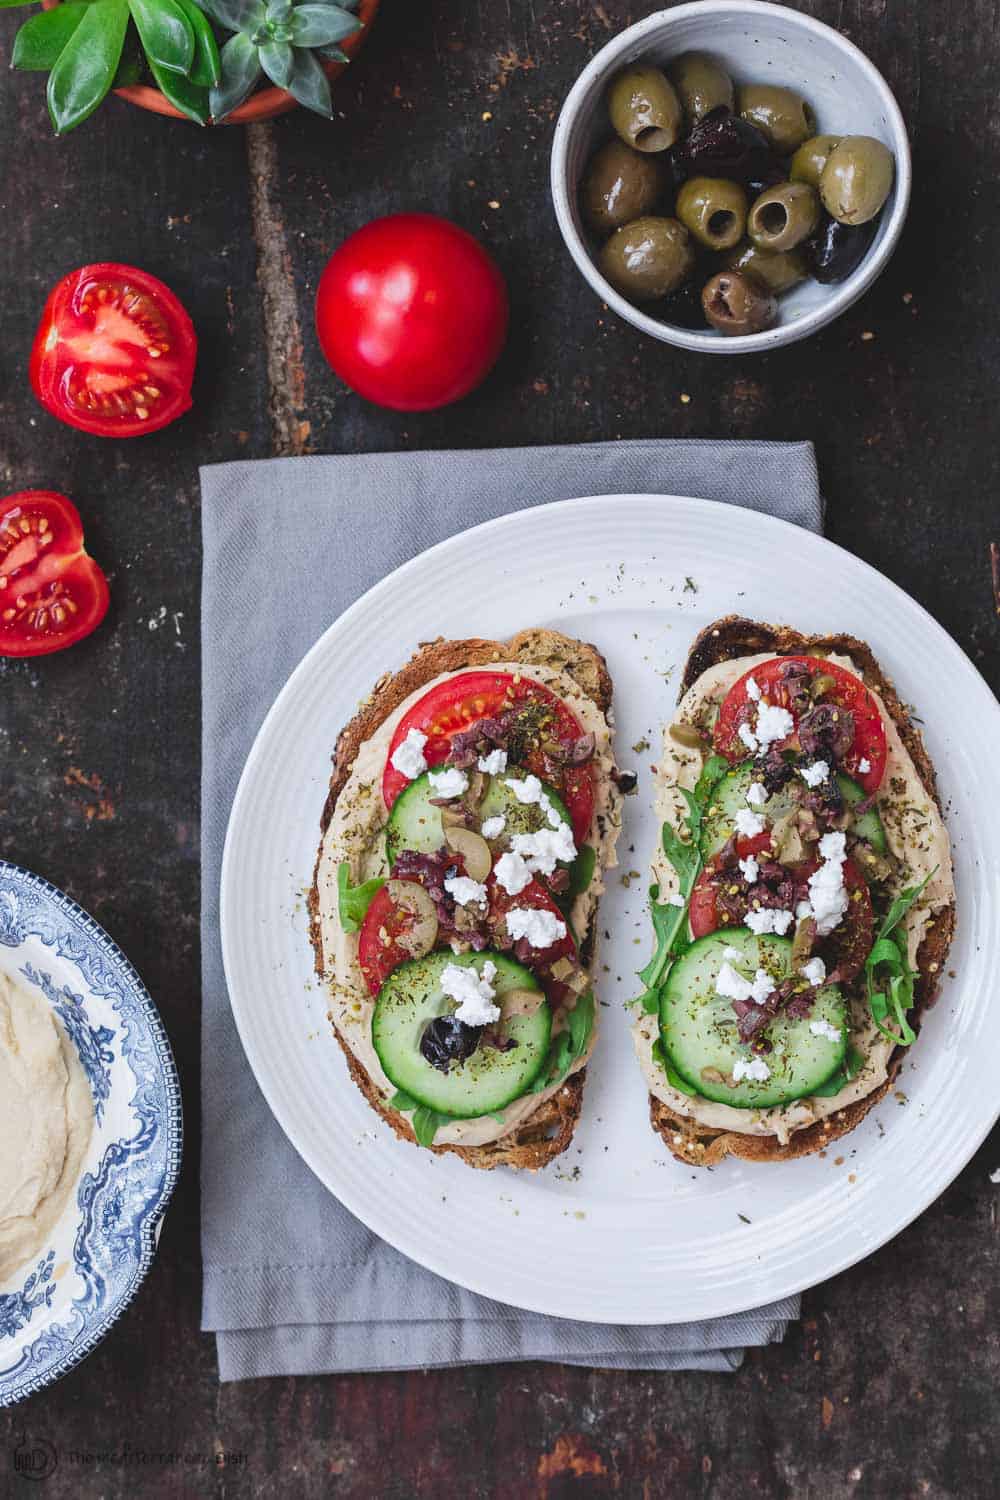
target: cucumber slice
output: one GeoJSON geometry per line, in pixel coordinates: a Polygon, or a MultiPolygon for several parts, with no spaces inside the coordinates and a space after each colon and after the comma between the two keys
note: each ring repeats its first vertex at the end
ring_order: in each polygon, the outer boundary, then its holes
{"type": "Polygon", "coordinates": [[[531,1015],[515,1015],[503,1023],[503,1032],[518,1044],[504,1052],[492,1047],[478,1047],[466,1061],[452,1064],[447,1074],[432,1066],[419,1051],[424,1027],[433,1019],[454,1012],[457,1004],[441,989],[441,974],[448,963],[480,970],[488,959],[496,966],[495,988],[498,999],[510,989],[540,991],[539,983],[527,969],[500,953],[486,952],[455,955],[448,951],[436,951],[422,958],[405,962],[390,974],[378,994],[372,1021],[372,1041],[385,1074],[400,1090],[430,1109],[457,1119],[475,1118],[498,1111],[527,1092],[547,1058],[551,1029],[551,1013],[546,1001],[531,1015]]]}
{"type": "Polygon", "coordinates": [[[772,827],[796,805],[788,787],[770,797],[763,805],[751,807],[746,800],[746,794],[753,780],[754,764],[750,759],[726,771],[712,788],[703,819],[700,844],[702,859],[706,863],[723,848],[735,831],[737,812],[741,809],[761,814],[768,825],[772,827]]]}
{"type": "MultiPolygon", "coordinates": [[[[393,805],[386,831],[386,852],[390,867],[403,849],[432,855],[445,843],[440,809],[430,801],[435,795],[428,773],[423,773],[402,791],[393,805]]],[[[502,775],[489,778],[478,812],[480,823],[500,814],[505,818],[505,827],[499,838],[490,841],[492,848],[507,849],[514,834],[533,833],[549,824],[545,810],[536,803],[526,804],[520,803],[502,775]]],[[[553,788],[542,782],[543,788],[560,819],[568,825],[571,821],[567,809],[553,788]]],[[[521,772],[515,768],[510,774],[520,778],[521,772]]]]}
{"type": "Polygon", "coordinates": [[[435,795],[428,774],[424,773],[408,785],[398,796],[392,808],[386,830],[386,851],[390,868],[403,849],[429,854],[437,852],[444,844],[441,809],[429,801],[435,795]]]}
{"type": "Polygon", "coordinates": [[[790,974],[792,941],[772,935],[756,936],[744,927],[716,933],[694,942],[684,955],[675,961],[660,997],[660,1035],[667,1062],[703,1097],[738,1108],[763,1109],[806,1097],[830,1079],[843,1066],[848,1040],[846,1004],[837,985],[828,985],[818,992],[809,1019],[795,1019],[781,1014],[765,1031],[773,1049],[764,1058],[771,1076],[763,1081],[744,1079],[733,1085],[727,1083],[737,1059],[749,1060],[753,1054],[739,1039],[732,1002],[714,991],[727,947],[740,950],[740,960],[730,960],[738,972],[749,978],[761,967],[778,983],[790,974]],[[810,1030],[813,1021],[823,1021],[840,1032],[837,1042],[810,1030]]]}
{"type": "MultiPolygon", "coordinates": [[[[505,827],[499,838],[491,841],[491,846],[508,848],[512,837],[517,834],[532,834],[550,825],[545,810],[536,803],[525,804],[518,801],[504,774],[490,778],[478,810],[481,823],[499,815],[505,817],[505,827]]],[[[542,781],[542,787],[554,810],[562,822],[570,824],[571,820],[565,805],[552,787],[542,781]]],[[[514,767],[509,774],[522,780],[527,773],[514,767]]]]}
{"type": "Polygon", "coordinates": [[[875,804],[859,817],[855,818],[853,814],[853,807],[868,796],[859,784],[843,773],[837,773],[837,782],[847,808],[851,815],[849,831],[852,837],[868,843],[874,852],[884,856],[889,851],[885,831],[875,804]]]}

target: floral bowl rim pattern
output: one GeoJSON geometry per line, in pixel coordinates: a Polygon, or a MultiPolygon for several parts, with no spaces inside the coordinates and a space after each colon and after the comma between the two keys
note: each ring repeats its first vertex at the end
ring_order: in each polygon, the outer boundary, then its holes
{"type": "Polygon", "coordinates": [[[0,962],[10,972],[13,952],[18,973],[45,994],[78,1052],[94,1094],[96,1130],[72,1199],[41,1253],[21,1269],[22,1283],[15,1292],[0,1292],[0,1407],[12,1405],[63,1376],[97,1346],[136,1295],[153,1261],[164,1213],[179,1174],[184,1139],[180,1083],[169,1040],[155,1004],[135,968],[107,932],[74,901],[47,881],[12,863],[0,860],[0,962]]]}

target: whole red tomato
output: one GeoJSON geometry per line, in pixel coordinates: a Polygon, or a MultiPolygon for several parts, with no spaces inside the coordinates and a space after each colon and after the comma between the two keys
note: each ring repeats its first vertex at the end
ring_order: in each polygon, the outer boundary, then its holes
{"type": "Polygon", "coordinates": [[[505,341],[509,315],[506,285],[494,259],[470,234],[451,222],[429,214],[397,214],[371,222],[346,240],[329,260],[318,289],[316,308],[317,329],[323,352],[336,373],[355,391],[381,406],[408,411],[428,410],[455,402],[475,388],[492,368],[505,341]]]}

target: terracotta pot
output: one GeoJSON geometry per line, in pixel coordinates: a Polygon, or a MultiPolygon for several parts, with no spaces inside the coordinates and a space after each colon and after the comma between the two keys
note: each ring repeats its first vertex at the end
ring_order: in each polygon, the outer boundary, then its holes
{"type": "MultiPolygon", "coordinates": [[[[291,94],[277,87],[269,85],[258,89],[242,104],[219,123],[227,125],[237,125],[270,119],[300,106],[291,94]]],[[[166,98],[158,89],[143,83],[114,89],[116,95],[145,110],[176,119],[187,119],[166,98]]],[[[364,44],[379,7],[380,0],[360,0],[358,15],[363,24],[362,29],[340,43],[342,49],[352,60],[364,44]]],[[[322,65],[331,83],[344,71],[347,65],[333,61],[327,61],[322,65]]],[[[53,9],[61,0],[42,0],[43,10],[53,9]]]]}

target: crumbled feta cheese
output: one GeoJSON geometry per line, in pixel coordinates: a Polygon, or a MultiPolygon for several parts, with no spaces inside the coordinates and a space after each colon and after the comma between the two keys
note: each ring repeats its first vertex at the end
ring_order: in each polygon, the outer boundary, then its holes
{"type": "Polygon", "coordinates": [[[534,873],[552,875],[558,862],[570,862],[577,856],[571,828],[560,820],[556,829],[544,828],[533,834],[516,834],[511,838],[512,849],[524,859],[529,869],[534,873]]]}
{"type": "Polygon", "coordinates": [[[741,961],[744,956],[740,950],[730,945],[723,950],[723,958],[733,963],[741,961]]]}
{"type": "Polygon", "coordinates": [[[785,909],[766,909],[748,911],[743,924],[757,935],[772,933],[782,936],[786,934],[795,919],[792,911],[785,909]]]}
{"type": "Polygon", "coordinates": [[[735,830],[737,834],[746,837],[753,837],[763,832],[766,826],[765,820],[761,815],[750,810],[740,808],[735,815],[735,830]]]}
{"type": "Polygon", "coordinates": [[[722,965],[716,978],[715,993],[727,999],[744,1001],[750,999],[752,987],[751,982],[738,973],[729,961],[725,961],[722,965]]]}
{"type": "Polygon", "coordinates": [[[391,756],[391,765],[403,776],[412,781],[427,771],[427,764],[423,751],[427,741],[427,736],[412,727],[391,756]]]}
{"type": "Polygon", "coordinates": [[[567,925],[553,913],[545,909],[533,908],[512,908],[506,914],[506,924],[509,935],[516,941],[526,939],[531,947],[543,951],[567,935],[567,925]]]}
{"type": "Polygon", "coordinates": [[[775,984],[771,977],[762,969],[757,969],[752,981],[739,974],[727,959],[722,965],[716,979],[716,993],[725,998],[741,1001],[751,1000],[762,1004],[775,989],[775,984]]]}
{"type": "Polygon", "coordinates": [[[846,857],[846,835],[842,830],[824,834],[819,841],[819,853],[824,860],[832,860],[843,861],[846,857]]]}
{"type": "Polygon", "coordinates": [[[819,852],[824,862],[810,877],[808,881],[812,913],[816,921],[818,934],[826,935],[838,926],[848,908],[849,898],[843,879],[843,868],[846,857],[846,836],[841,830],[823,836],[819,843],[819,852]]]}
{"type": "Polygon", "coordinates": [[[761,701],[754,729],[754,734],[762,750],[772,743],[783,740],[791,734],[794,728],[794,720],[788,709],[761,701]]]}
{"type": "Polygon", "coordinates": [[[667,904],[680,908],[686,906],[686,899],[678,892],[673,892],[667,898],[667,904]]]}
{"type": "Polygon", "coordinates": [[[813,911],[811,904],[808,900],[803,900],[797,903],[795,910],[795,915],[798,920],[802,920],[812,917],[813,911]]]}
{"type": "Polygon", "coordinates": [[[752,855],[738,861],[740,873],[747,882],[752,885],[757,882],[759,874],[759,864],[756,858],[752,855]]]}
{"type": "Polygon", "coordinates": [[[485,885],[466,876],[451,876],[445,878],[444,885],[445,891],[454,898],[459,907],[474,904],[485,906],[487,902],[487,890],[485,885]]]}
{"type": "Polygon", "coordinates": [[[748,750],[752,753],[756,753],[758,746],[758,741],[751,728],[748,722],[744,722],[739,725],[738,730],[738,736],[748,750]]]}
{"type": "Polygon", "coordinates": [[[517,895],[531,882],[532,874],[522,856],[517,853],[509,852],[502,855],[495,865],[493,871],[497,884],[510,895],[517,895]]]}
{"type": "Polygon", "coordinates": [[[871,762],[866,758],[861,758],[858,763],[858,772],[863,775],[869,773],[871,770],[871,762]]]}
{"type": "Polygon", "coordinates": [[[524,778],[505,777],[505,785],[512,790],[517,801],[523,805],[538,805],[545,814],[550,827],[557,830],[564,824],[537,776],[530,774],[524,778]]]}
{"type": "Polygon", "coordinates": [[[429,783],[436,797],[447,799],[451,799],[462,795],[468,788],[468,778],[465,772],[455,767],[447,767],[440,770],[431,770],[428,775],[429,783]]]}
{"type": "Polygon", "coordinates": [[[503,832],[506,826],[506,817],[502,815],[496,815],[487,819],[482,823],[480,831],[483,838],[488,840],[498,838],[503,832]]]}
{"type": "Polygon", "coordinates": [[[810,765],[799,768],[799,774],[810,788],[815,788],[830,777],[830,767],[827,761],[817,760],[810,765]]]}
{"type": "Polygon", "coordinates": [[[492,961],[486,960],[480,973],[475,967],[447,964],[442,972],[440,981],[442,990],[448,997],[457,1001],[456,1018],[465,1023],[474,1026],[490,1024],[500,1018],[500,1008],[495,1002],[495,988],[493,984],[497,971],[492,961]]]}
{"type": "Polygon", "coordinates": [[[733,1080],[737,1083],[745,1079],[757,1082],[766,1082],[770,1077],[770,1069],[761,1057],[755,1056],[748,1058],[737,1058],[733,1066],[732,1075],[733,1080]]]}
{"type": "Polygon", "coordinates": [[[763,784],[759,782],[752,782],[747,791],[745,801],[752,807],[758,807],[763,806],[768,799],[768,794],[763,784]]]}
{"type": "Polygon", "coordinates": [[[841,1030],[822,1018],[810,1022],[810,1032],[814,1035],[827,1039],[833,1042],[840,1042],[842,1038],[841,1030]]]}
{"type": "Polygon", "coordinates": [[[745,685],[747,696],[751,701],[759,702],[761,695],[761,690],[754,677],[751,676],[747,678],[745,685]]]}
{"type": "Polygon", "coordinates": [[[508,758],[507,751],[496,748],[478,759],[478,769],[487,774],[496,775],[506,770],[508,758]]]}
{"type": "Polygon", "coordinates": [[[812,986],[819,986],[824,982],[826,975],[826,967],[822,958],[816,956],[809,959],[800,969],[800,973],[812,986]]]}

